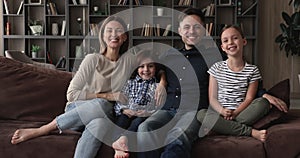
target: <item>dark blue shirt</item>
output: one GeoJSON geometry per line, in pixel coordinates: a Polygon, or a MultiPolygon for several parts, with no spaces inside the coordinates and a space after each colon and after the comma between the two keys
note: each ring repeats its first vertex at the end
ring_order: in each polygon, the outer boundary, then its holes
{"type": "MultiPolygon", "coordinates": [[[[184,110],[198,110],[203,108],[207,108],[209,103],[208,100],[208,93],[209,75],[207,72],[209,65],[202,55],[209,54],[211,51],[220,52],[216,49],[209,50],[205,49],[199,49],[193,48],[189,50],[184,49],[176,50],[172,49],[161,56],[162,64],[164,65],[168,83],[167,90],[167,97],[166,102],[162,109],[168,110],[181,108],[184,110]]],[[[213,63],[220,60],[216,59],[213,59],[213,63]]]]}

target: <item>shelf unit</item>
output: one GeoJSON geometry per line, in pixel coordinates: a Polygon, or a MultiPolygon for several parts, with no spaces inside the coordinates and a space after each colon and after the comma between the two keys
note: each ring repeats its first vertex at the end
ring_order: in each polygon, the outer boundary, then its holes
{"type": "Polygon", "coordinates": [[[4,50],[21,50],[31,57],[31,53],[30,49],[33,44],[40,45],[42,49],[39,53],[38,58],[32,59],[41,62],[50,62],[48,55],[54,65],[62,56],[66,59],[65,71],[76,71],[80,62],[83,58],[85,54],[98,51],[99,47],[98,36],[96,32],[98,24],[109,15],[118,14],[128,23],[129,31],[130,46],[136,46],[145,43],[158,42],[176,48],[184,47],[177,33],[178,24],[177,23],[178,12],[190,6],[203,9],[207,9],[210,4],[214,4],[213,10],[212,14],[206,14],[206,27],[212,26],[211,37],[219,44],[218,33],[221,27],[227,24],[241,24],[248,40],[248,44],[245,49],[245,55],[247,60],[252,63],[256,63],[257,41],[257,16],[258,8],[256,4],[258,0],[250,0],[246,1],[238,0],[231,0],[229,5],[225,5],[219,4],[219,0],[185,0],[188,4],[181,0],[166,0],[163,4],[158,0],[128,0],[123,4],[124,0],[119,4],[121,0],[68,0],[64,1],[58,0],[41,0],[41,4],[30,4],[28,0],[24,0],[20,14],[17,14],[22,0],[6,0],[10,15],[6,13],[5,8],[3,11],[3,34],[4,50]],[[42,21],[43,27],[43,32],[39,35],[33,35],[28,25],[31,20],[38,20],[42,21]],[[146,36],[142,35],[143,26],[147,23],[153,26],[152,33],[146,36]],[[52,23],[57,23],[59,27],[59,31],[58,35],[52,35],[52,23]],[[52,14],[51,10],[48,6],[49,2],[55,4],[57,14],[52,14]],[[164,5],[164,12],[162,16],[158,16],[156,9],[162,5],[164,5]],[[162,36],[168,24],[171,24],[171,30],[167,36],[162,36]],[[64,36],[61,36],[61,32],[63,20],[67,21],[64,36]],[[156,25],[159,24],[160,36],[156,36],[153,30],[157,30],[156,25]],[[80,50],[78,46],[82,46],[83,54],[78,56],[76,49],[80,50]],[[250,7],[252,8],[244,15],[240,15],[250,7]],[[8,35],[7,33],[7,22],[10,26],[8,35]],[[82,20],[78,24],[78,18],[82,20]]]}

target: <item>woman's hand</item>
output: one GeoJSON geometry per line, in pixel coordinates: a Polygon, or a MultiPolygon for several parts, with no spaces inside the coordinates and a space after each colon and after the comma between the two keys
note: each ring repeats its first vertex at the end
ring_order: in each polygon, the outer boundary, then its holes
{"type": "Polygon", "coordinates": [[[281,111],[285,112],[286,113],[288,112],[288,108],[285,102],[278,98],[268,94],[264,94],[263,97],[267,99],[270,103],[271,104],[273,105],[281,111]]]}
{"type": "Polygon", "coordinates": [[[122,104],[128,104],[128,99],[123,93],[119,92],[113,92],[111,93],[100,93],[96,94],[97,96],[97,98],[101,98],[106,99],[109,101],[117,101],[121,103],[122,104]]]}
{"type": "Polygon", "coordinates": [[[131,117],[136,115],[135,111],[128,109],[123,109],[123,112],[122,113],[126,115],[127,115],[130,119],[131,117]]]}
{"type": "Polygon", "coordinates": [[[163,105],[165,103],[166,99],[166,90],[164,85],[162,84],[158,84],[158,86],[156,88],[155,93],[155,97],[156,105],[159,106],[163,105]]]}

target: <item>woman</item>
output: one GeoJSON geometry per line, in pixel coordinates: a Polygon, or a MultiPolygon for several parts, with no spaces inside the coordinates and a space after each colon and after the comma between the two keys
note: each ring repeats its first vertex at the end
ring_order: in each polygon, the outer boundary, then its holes
{"type": "MultiPolygon", "coordinates": [[[[30,139],[45,135],[54,130],[59,129],[61,133],[65,129],[79,130],[83,130],[82,135],[77,144],[74,156],[79,158],[86,157],[95,157],[99,148],[100,148],[105,135],[112,124],[110,120],[112,117],[111,113],[114,105],[113,101],[125,102],[126,98],[122,96],[119,92],[129,77],[132,72],[136,67],[136,55],[133,53],[125,53],[128,48],[128,36],[126,30],[126,24],[121,18],[114,16],[109,16],[102,24],[100,28],[99,38],[100,44],[100,53],[94,54],[90,54],[85,57],[70,84],[67,91],[67,98],[68,102],[65,111],[65,113],[60,115],[51,122],[38,128],[20,129],[16,130],[12,137],[11,142],[13,144],[17,144],[30,139]]],[[[163,89],[164,79],[156,90],[157,101],[159,101],[163,93],[163,89]]]]}

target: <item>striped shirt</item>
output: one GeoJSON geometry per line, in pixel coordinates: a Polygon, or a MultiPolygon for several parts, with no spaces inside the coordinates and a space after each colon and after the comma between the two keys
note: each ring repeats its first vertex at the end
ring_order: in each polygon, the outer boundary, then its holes
{"type": "MultiPolygon", "coordinates": [[[[154,100],[154,95],[156,87],[155,77],[154,79],[154,77],[148,80],[143,80],[138,74],[134,79],[130,79],[124,87],[122,91],[128,98],[129,102],[131,102],[131,100],[134,104],[141,105],[145,105],[147,106],[152,104],[154,100]]],[[[125,105],[118,102],[116,102],[116,104],[114,107],[116,114],[119,115],[121,114],[121,109],[130,109],[132,108],[128,105],[125,105]]]]}
{"type": "Polygon", "coordinates": [[[229,109],[237,109],[239,105],[243,102],[246,96],[247,91],[249,84],[257,80],[261,79],[261,76],[259,70],[257,66],[246,63],[245,64],[244,68],[239,72],[234,72],[230,70],[227,64],[227,60],[215,63],[208,71],[208,73],[214,77],[217,81],[218,85],[218,100],[221,105],[229,109]]]}

